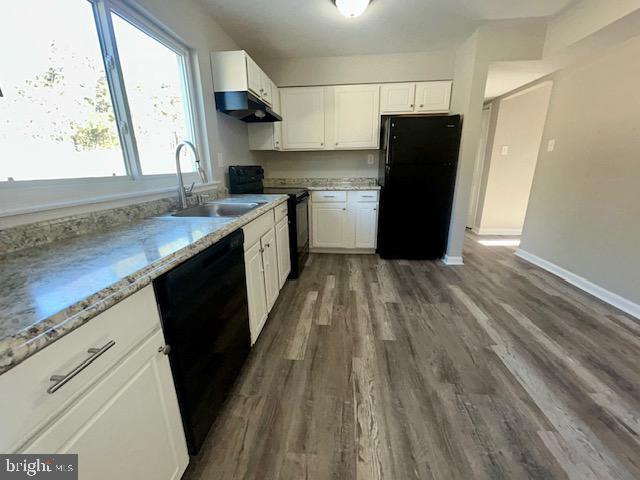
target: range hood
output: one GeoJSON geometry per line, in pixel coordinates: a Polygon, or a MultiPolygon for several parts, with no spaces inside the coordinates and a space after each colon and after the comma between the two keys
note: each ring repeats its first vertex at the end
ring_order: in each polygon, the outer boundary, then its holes
{"type": "Polygon", "coordinates": [[[220,112],[224,113],[248,123],[264,123],[282,121],[282,117],[276,113],[267,105],[261,100],[248,91],[228,91],[226,92],[215,92],[216,109],[220,112]]]}

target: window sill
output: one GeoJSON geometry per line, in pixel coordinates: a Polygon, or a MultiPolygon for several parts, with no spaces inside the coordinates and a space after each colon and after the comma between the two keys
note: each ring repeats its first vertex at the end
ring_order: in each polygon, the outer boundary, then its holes
{"type": "MultiPolygon", "coordinates": [[[[89,210],[97,210],[134,203],[139,203],[165,197],[174,192],[177,197],[177,184],[169,186],[152,187],[141,190],[118,193],[108,193],[96,196],[86,196],[71,200],[37,204],[0,211],[0,229],[26,222],[15,219],[8,221],[8,217],[30,216],[42,213],[48,217],[57,216],[63,216],[67,214],[66,210],[73,209],[80,207],[89,210]],[[54,215],[55,211],[66,211],[61,215],[54,215]]],[[[223,183],[219,181],[211,181],[205,184],[195,183],[194,192],[198,192],[218,187],[223,183]]],[[[185,184],[188,185],[196,179],[185,174],[185,184]]],[[[12,194],[20,196],[19,190],[12,194]]]]}

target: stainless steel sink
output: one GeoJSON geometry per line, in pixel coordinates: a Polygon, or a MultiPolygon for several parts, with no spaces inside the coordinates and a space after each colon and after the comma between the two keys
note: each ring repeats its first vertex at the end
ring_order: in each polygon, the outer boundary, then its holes
{"type": "Polygon", "coordinates": [[[234,203],[210,202],[205,204],[185,209],[174,213],[173,216],[178,217],[238,217],[259,207],[263,203],[253,202],[248,202],[244,203],[238,202],[234,203]]]}

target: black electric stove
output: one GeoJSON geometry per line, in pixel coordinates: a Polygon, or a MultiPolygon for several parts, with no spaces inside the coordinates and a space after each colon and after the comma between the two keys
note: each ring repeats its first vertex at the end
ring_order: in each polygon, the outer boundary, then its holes
{"type": "Polygon", "coordinates": [[[261,166],[229,166],[229,178],[230,194],[284,194],[289,195],[288,206],[291,270],[288,278],[295,279],[299,277],[309,254],[309,232],[308,205],[309,193],[305,188],[289,187],[263,187],[264,171],[261,166]]]}

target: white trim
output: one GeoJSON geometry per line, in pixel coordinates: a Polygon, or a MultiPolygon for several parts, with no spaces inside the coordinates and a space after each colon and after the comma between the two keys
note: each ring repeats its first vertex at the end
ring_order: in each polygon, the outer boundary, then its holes
{"type": "Polygon", "coordinates": [[[453,256],[445,255],[445,256],[442,261],[445,265],[450,266],[459,266],[464,265],[463,258],[462,256],[453,256]]]}
{"type": "Polygon", "coordinates": [[[504,228],[506,229],[496,228],[481,228],[475,229],[475,228],[471,231],[478,235],[495,235],[516,236],[520,236],[522,233],[522,228],[510,229],[504,228]]]}
{"type": "Polygon", "coordinates": [[[347,248],[331,248],[311,247],[309,250],[310,253],[340,254],[375,254],[376,250],[372,249],[360,248],[362,249],[354,248],[355,249],[347,248]]]}
{"type": "Polygon", "coordinates": [[[548,261],[522,249],[518,249],[515,255],[565,280],[569,283],[582,290],[617,308],[634,317],[640,319],[640,305],[635,303],[592,282],[574,273],[548,261]]]}

